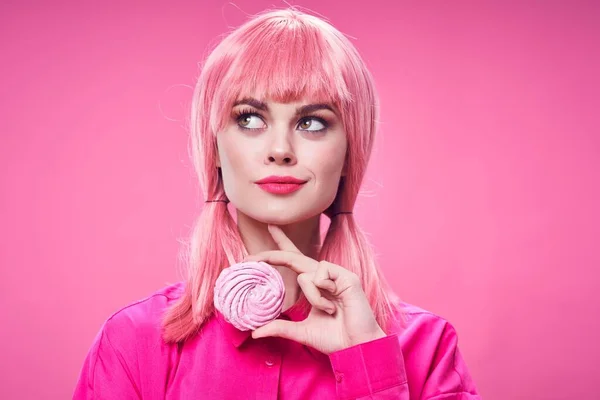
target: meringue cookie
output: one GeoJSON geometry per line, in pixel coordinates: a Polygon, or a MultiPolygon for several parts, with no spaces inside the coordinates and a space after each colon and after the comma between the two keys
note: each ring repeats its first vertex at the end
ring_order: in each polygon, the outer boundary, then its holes
{"type": "Polygon", "coordinates": [[[276,319],[282,312],[285,289],[282,277],[276,269],[264,262],[242,262],[231,266],[222,270],[215,284],[214,291],[214,306],[224,316],[225,320],[241,331],[254,330],[276,319]]]}

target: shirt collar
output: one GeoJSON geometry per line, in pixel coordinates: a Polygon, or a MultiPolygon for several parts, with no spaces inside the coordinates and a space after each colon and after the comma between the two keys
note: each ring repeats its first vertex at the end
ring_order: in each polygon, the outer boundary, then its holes
{"type": "MultiPolygon", "coordinates": [[[[251,330],[243,331],[238,329],[233,325],[227,322],[222,314],[217,310],[215,310],[216,317],[227,339],[238,349],[247,339],[251,337],[251,330]]],[[[278,319],[284,319],[296,322],[304,320],[308,315],[311,306],[303,295],[296,303],[286,310],[281,313],[278,319]]],[[[322,356],[323,354],[317,350],[309,346],[303,346],[306,348],[315,356],[322,356]]]]}

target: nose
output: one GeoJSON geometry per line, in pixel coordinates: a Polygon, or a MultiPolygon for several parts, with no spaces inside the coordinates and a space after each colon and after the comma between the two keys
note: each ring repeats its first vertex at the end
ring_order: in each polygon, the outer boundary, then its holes
{"type": "Polygon", "coordinates": [[[292,165],[296,164],[297,160],[295,153],[287,135],[282,134],[280,135],[275,135],[278,137],[273,138],[269,145],[265,160],[265,164],[288,165],[292,165]]]}

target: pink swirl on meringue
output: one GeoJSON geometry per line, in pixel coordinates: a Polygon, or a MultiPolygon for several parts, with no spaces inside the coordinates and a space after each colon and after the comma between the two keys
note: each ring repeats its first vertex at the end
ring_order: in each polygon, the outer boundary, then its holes
{"type": "Polygon", "coordinates": [[[215,284],[214,293],[214,304],[216,309],[223,314],[226,320],[241,331],[254,330],[276,319],[282,311],[285,289],[282,277],[276,269],[264,262],[242,262],[231,266],[222,270],[215,284]]]}

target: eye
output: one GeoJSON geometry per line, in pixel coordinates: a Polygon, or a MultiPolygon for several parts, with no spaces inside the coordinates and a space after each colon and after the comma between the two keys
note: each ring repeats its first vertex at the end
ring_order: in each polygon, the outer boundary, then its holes
{"type": "Polygon", "coordinates": [[[265,127],[265,124],[259,116],[255,114],[241,114],[237,120],[239,126],[245,129],[261,129],[265,127]]]}
{"type": "Polygon", "coordinates": [[[323,130],[327,127],[325,122],[319,118],[311,117],[306,118],[302,119],[298,125],[299,129],[302,130],[314,132],[318,132],[323,130]]]}

